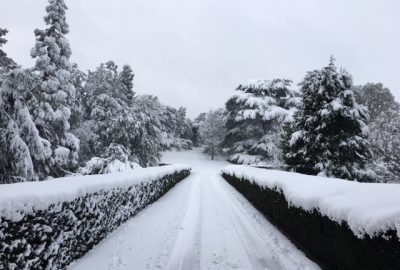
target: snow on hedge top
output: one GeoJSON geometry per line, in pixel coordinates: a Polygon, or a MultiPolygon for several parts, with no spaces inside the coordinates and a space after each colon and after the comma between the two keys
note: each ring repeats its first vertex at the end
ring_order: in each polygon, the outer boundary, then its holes
{"type": "Polygon", "coordinates": [[[281,190],[288,202],[292,205],[308,211],[315,209],[325,216],[339,223],[346,222],[355,235],[361,238],[366,234],[372,237],[380,233],[384,233],[391,229],[397,231],[397,234],[400,238],[400,185],[396,184],[368,183],[362,183],[338,179],[313,176],[281,171],[268,170],[245,166],[236,165],[232,165],[222,169],[223,173],[245,179],[263,187],[271,189],[277,188],[281,190]]]}
{"type": "Polygon", "coordinates": [[[79,176],[59,178],[40,182],[28,182],[0,185],[0,221],[2,217],[16,221],[20,220],[26,213],[30,213],[35,210],[42,210],[46,209],[51,205],[60,202],[69,202],[79,197],[89,193],[93,193],[118,187],[125,187],[153,181],[170,174],[184,170],[190,170],[190,167],[185,165],[167,165],[169,166],[143,168],[116,173],[97,175],[79,176]]]}

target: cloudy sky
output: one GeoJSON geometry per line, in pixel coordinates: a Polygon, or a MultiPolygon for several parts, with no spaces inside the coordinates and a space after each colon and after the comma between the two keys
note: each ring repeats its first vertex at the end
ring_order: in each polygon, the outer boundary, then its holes
{"type": "MultiPolygon", "coordinates": [[[[146,93],[158,95],[162,102],[175,106],[186,106],[191,117],[211,108],[221,107],[240,82],[247,79],[285,77],[298,83],[307,71],[325,66],[331,54],[335,56],[338,65],[344,67],[353,75],[355,83],[382,82],[400,99],[400,1],[394,0],[211,0],[66,0],[69,10],[67,16],[71,31],[68,36],[73,52],[72,60],[84,70],[93,69],[101,63],[111,59],[120,65],[129,64],[135,69],[135,89],[140,94],[146,93]]],[[[29,67],[33,64],[29,52],[34,43],[33,29],[44,27],[43,17],[47,0],[2,0],[0,12],[0,26],[9,29],[8,43],[3,49],[20,64],[29,67]]]]}

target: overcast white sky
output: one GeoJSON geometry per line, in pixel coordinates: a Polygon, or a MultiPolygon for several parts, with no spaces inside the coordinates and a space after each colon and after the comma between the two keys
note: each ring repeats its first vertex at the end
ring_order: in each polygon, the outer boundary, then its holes
{"type": "MultiPolygon", "coordinates": [[[[211,108],[222,107],[237,85],[244,79],[284,77],[298,83],[307,71],[327,65],[331,53],[335,56],[338,65],[344,67],[353,75],[355,83],[382,82],[400,99],[400,1],[394,0],[202,0],[66,0],[69,10],[67,16],[70,29],[68,36],[73,52],[72,60],[84,70],[93,69],[101,63],[111,59],[121,66],[126,63],[131,65],[135,72],[135,90],[140,94],[156,94],[165,104],[187,107],[191,117],[211,108]]],[[[34,43],[33,29],[44,27],[43,17],[47,0],[2,0],[0,12],[0,26],[9,29],[8,43],[3,49],[20,64],[29,67],[33,65],[29,52],[34,43]]]]}

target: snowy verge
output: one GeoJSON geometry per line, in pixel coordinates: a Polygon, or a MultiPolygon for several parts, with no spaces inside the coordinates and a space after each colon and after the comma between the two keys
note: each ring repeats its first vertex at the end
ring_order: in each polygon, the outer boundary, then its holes
{"type": "Polygon", "coordinates": [[[40,182],[19,183],[0,186],[0,269],[64,269],[70,263],[84,254],[121,224],[163,195],[178,182],[190,175],[190,167],[183,165],[169,165],[169,166],[146,168],[111,174],[71,177],[62,178],[40,182]]]}
{"type": "Polygon", "coordinates": [[[397,232],[397,235],[400,239],[400,185],[396,184],[366,183],[362,183],[337,179],[305,175],[295,173],[254,168],[238,165],[233,165],[222,169],[222,173],[246,180],[256,184],[261,187],[265,187],[274,190],[280,190],[290,205],[301,208],[307,211],[317,210],[322,215],[330,219],[339,223],[345,222],[357,237],[361,238],[366,235],[372,237],[383,234],[388,231],[393,230],[397,232]]]}

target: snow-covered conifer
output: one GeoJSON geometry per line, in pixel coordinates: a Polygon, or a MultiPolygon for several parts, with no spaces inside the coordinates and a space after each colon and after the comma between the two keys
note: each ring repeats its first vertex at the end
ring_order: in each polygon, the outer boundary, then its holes
{"type": "Polygon", "coordinates": [[[6,29],[0,28],[0,63],[0,68],[4,68],[9,70],[15,68],[17,65],[12,59],[7,56],[7,55],[1,48],[2,47],[7,43],[7,41],[4,37],[8,32],[8,30],[6,29]]]}
{"type": "Polygon", "coordinates": [[[132,68],[128,65],[124,65],[120,74],[120,79],[122,83],[126,88],[129,91],[133,94],[133,84],[134,74],[132,68]]]}
{"type": "Polygon", "coordinates": [[[279,162],[279,133],[283,122],[293,114],[294,106],[299,100],[290,89],[291,81],[284,79],[276,79],[272,80],[251,80],[239,85],[234,96],[228,100],[226,104],[227,116],[227,134],[224,142],[226,149],[230,155],[230,161],[237,163],[252,164],[275,164],[279,162]]]}
{"type": "Polygon", "coordinates": [[[6,29],[0,28],[0,87],[3,80],[6,75],[6,73],[13,69],[17,67],[17,64],[10,58],[7,55],[1,48],[2,47],[7,43],[7,41],[4,37],[8,32],[8,30],[6,29]]]}
{"type": "Polygon", "coordinates": [[[71,126],[71,130],[74,130],[78,126],[81,121],[83,121],[83,100],[85,96],[84,87],[85,84],[87,79],[87,75],[82,71],[79,69],[77,64],[72,64],[71,77],[71,82],[73,85],[75,89],[75,95],[72,99],[71,112],[71,116],[69,120],[70,126],[71,126]]]}
{"type": "Polygon", "coordinates": [[[205,118],[200,127],[199,131],[205,148],[205,152],[209,154],[213,161],[215,156],[222,150],[222,144],[225,134],[225,115],[223,109],[219,109],[214,111],[212,110],[207,113],[205,118]]]}
{"type": "Polygon", "coordinates": [[[36,59],[35,69],[38,73],[40,77],[40,85],[33,91],[34,101],[31,101],[32,106],[30,108],[40,135],[44,138],[50,141],[53,154],[51,164],[49,164],[50,171],[50,175],[55,177],[62,176],[67,172],[74,169],[77,165],[78,159],[79,141],[72,133],[68,132],[70,128],[69,119],[71,115],[71,110],[72,100],[75,95],[75,89],[71,82],[71,64],[69,61],[71,54],[69,43],[65,36],[70,31],[65,16],[67,8],[63,0],[50,0],[46,10],[47,14],[44,18],[47,28],[43,30],[35,30],[36,42],[35,46],[31,51],[31,56],[36,59]]]}
{"type": "Polygon", "coordinates": [[[284,129],[287,133],[284,137],[286,141],[283,145],[284,158],[287,164],[294,167],[298,172],[313,173],[326,176],[362,181],[369,181],[375,175],[370,171],[366,170],[366,165],[370,162],[371,156],[368,141],[369,130],[367,124],[369,119],[368,110],[363,106],[357,104],[351,90],[352,84],[352,78],[346,71],[337,69],[331,57],[329,65],[320,70],[309,71],[300,85],[303,98],[303,104],[299,110],[294,116],[294,121],[290,128],[284,129]]]}
{"type": "Polygon", "coordinates": [[[89,161],[89,165],[93,163],[93,158],[102,158],[108,160],[106,165],[116,159],[123,163],[130,162],[134,162],[143,166],[156,165],[160,156],[160,141],[161,127],[160,120],[162,112],[162,106],[155,97],[147,96],[141,96],[133,97],[133,90],[127,88],[123,81],[117,65],[114,62],[110,61],[105,64],[101,64],[94,72],[89,72],[83,91],[85,95],[82,100],[83,105],[83,119],[78,128],[74,130],[75,134],[79,137],[82,143],[80,155],[83,161],[89,161]],[[105,155],[106,151],[111,145],[118,146],[119,151],[116,151],[112,158],[105,155]],[[123,152],[128,148],[130,152],[123,152]]]}

